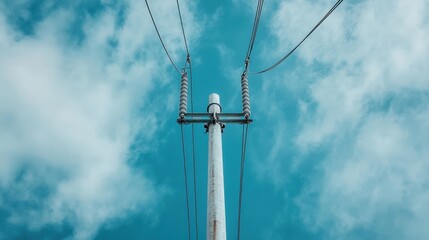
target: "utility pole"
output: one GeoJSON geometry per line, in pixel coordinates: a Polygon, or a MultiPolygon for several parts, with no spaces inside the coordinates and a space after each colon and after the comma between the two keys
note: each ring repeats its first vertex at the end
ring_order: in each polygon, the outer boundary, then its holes
{"type": "Polygon", "coordinates": [[[208,112],[213,115],[213,121],[208,126],[208,190],[207,194],[208,198],[207,203],[207,235],[206,239],[221,240],[226,239],[226,228],[225,209],[224,186],[223,167],[222,144],[221,135],[223,124],[216,120],[216,115],[221,113],[221,108],[219,95],[214,93],[209,96],[208,112]]]}
{"type": "Polygon", "coordinates": [[[209,104],[207,108],[207,113],[187,113],[188,78],[186,71],[183,71],[181,79],[181,85],[179,111],[179,117],[176,121],[180,124],[186,124],[203,123],[208,133],[208,161],[207,218],[207,229],[206,240],[226,240],[226,226],[225,205],[224,186],[223,167],[222,144],[221,134],[226,123],[231,123],[248,124],[252,122],[250,118],[250,102],[247,75],[244,73],[241,78],[242,96],[242,113],[223,113],[220,103],[220,98],[218,94],[214,93],[209,95],[209,104]]]}

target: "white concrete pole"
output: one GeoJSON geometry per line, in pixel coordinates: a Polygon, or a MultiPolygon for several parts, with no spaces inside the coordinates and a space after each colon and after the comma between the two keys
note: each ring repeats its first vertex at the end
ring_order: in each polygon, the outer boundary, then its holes
{"type": "MultiPolygon", "coordinates": [[[[224,188],[223,165],[222,147],[221,130],[222,132],[221,125],[217,122],[210,124],[208,128],[209,143],[208,144],[208,193],[207,216],[207,240],[226,240],[226,226],[225,207],[224,188]]],[[[209,101],[208,112],[216,114],[221,112],[220,100],[218,94],[211,94],[209,97],[209,101]]]]}

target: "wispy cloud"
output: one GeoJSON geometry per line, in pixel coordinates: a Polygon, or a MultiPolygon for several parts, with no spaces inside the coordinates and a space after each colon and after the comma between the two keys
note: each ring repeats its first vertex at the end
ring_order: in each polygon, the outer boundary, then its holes
{"type": "MultiPolygon", "coordinates": [[[[139,141],[142,148],[150,149],[156,133],[164,124],[163,118],[168,112],[153,109],[152,100],[161,92],[166,95],[156,105],[163,109],[172,110],[171,96],[166,91],[169,81],[164,72],[171,67],[163,55],[142,1],[129,1],[122,4],[106,3],[92,12],[84,3],[69,4],[59,7],[41,7],[50,11],[34,12],[29,4],[1,5],[0,10],[0,178],[0,210],[6,214],[5,224],[0,235],[8,238],[7,226],[26,226],[30,229],[37,230],[49,226],[65,226],[73,229],[73,239],[90,239],[103,224],[135,213],[156,214],[157,203],[163,195],[164,187],[149,179],[142,168],[132,168],[129,163],[137,153],[130,149],[134,141],[139,141]],[[31,18],[37,15],[37,21],[31,18]],[[32,31],[23,31],[31,27],[32,31]]],[[[164,3],[153,1],[159,26],[169,30],[163,34],[174,57],[184,55],[180,29],[168,27],[177,23],[177,16],[172,16],[174,2],[164,3]]],[[[194,21],[188,5],[183,4],[183,11],[189,23],[196,26],[188,34],[190,41],[194,41],[199,28],[194,21]]]]}
{"type": "MultiPolygon", "coordinates": [[[[294,95],[291,100],[298,106],[292,110],[300,124],[291,127],[298,129],[292,132],[294,145],[269,156],[268,163],[284,167],[279,171],[310,171],[312,175],[306,182],[302,191],[295,199],[295,203],[302,211],[302,218],[308,228],[317,231],[329,228],[327,238],[353,239],[366,236],[375,239],[420,239],[429,234],[424,226],[429,222],[427,211],[421,203],[427,200],[429,165],[426,161],[429,155],[424,146],[429,144],[428,125],[426,119],[428,115],[429,89],[428,77],[429,45],[427,41],[429,34],[429,4],[425,1],[416,1],[411,4],[406,1],[362,1],[358,2],[345,2],[304,44],[294,55],[299,64],[292,73],[277,69],[285,77],[267,83],[267,91],[276,92],[280,84],[280,90],[294,95]],[[290,149],[298,150],[299,163],[290,161],[296,157],[284,157],[290,149]],[[307,161],[312,161],[315,166],[309,170],[307,161]],[[313,155],[318,151],[323,151],[320,155],[313,155]],[[303,79],[302,83],[292,83],[303,79]]],[[[321,16],[328,8],[332,1],[321,1],[313,2],[298,0],[282,3],[272,19],[272,30],[279,43],[278,49],[286,50],[303,35],[295,34],[303,29],[309,29],[315,22],[308,16],[321,16]]],[[[278,110],[278,115],[270,121],[281,125],[288,115],[278,110]]],[[[289,134],[278,128],[277,135],[283,137],[289,134]]],[[[265,173],[271,179],[273,173],[265,173]]]]}
{"type": "Polygon", "coordinates": [[[254,13],[256,11],[257,1],[253,1],[239,0],[234,0],[232,1],[234,5],[234,6],[240,9],[241,10],[243,9],[249,12],[250,13],[254,13]]]}

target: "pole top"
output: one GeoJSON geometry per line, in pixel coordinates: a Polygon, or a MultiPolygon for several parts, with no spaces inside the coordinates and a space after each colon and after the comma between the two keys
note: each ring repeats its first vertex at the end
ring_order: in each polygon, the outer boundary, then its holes
{"type": "Polygon", "coordinates": [[[216,103],[220,104],[220,98],[218,94],[217,93],[213,93],[209,95],[209,104],[212,103],[216,103]]]}
{"type": "Polygon", "coordinates": [[[210,113],[220,113],[222,110],[222,108],[220,104],[220,98],[218,94],[217,93],[213,93],[209,95],[209,104],[207,108],[207,111],[210,113]]]}

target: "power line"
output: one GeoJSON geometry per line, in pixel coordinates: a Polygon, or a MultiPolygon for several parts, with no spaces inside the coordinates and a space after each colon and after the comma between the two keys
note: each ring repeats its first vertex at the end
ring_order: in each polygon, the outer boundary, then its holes
{"type": "Polygon", "coordinates": [[[248,49],[246,54],[245,63],[245,72],[247,72],[251,54],[253,49],[254,43],[258,29],[260,18],[262,11],[264,0],[258,0],[257,10],[256,11],[255,15],[254,22],[250,39],[248,49]]]}
{"type": "Polygon", "coordinates": [[[310,35],[327,19],[330,15],[343,1],[344,0],[338,0],[335,4],[313,28],[294,48],[282,58],[274,64],[271,66],[263,70],[256,72],[251,72],[251,74],[260,74],[271,70],[276,67],[289,57],[310,35]]]}
{"type": "MultiPolygon", "coordinates": [[[[198,211],[197,202],[198,204],[197,197],[196,176],[196,169],[195,148],[195,132],[193,123],[191,128],[192,140],[192,149],[193,171],[193,182],[194,198],[195,226],[195,230],[196,240],[198,240],[198,211]]],[[[182,16],[180,7],[179,0],[176,0],[177,8],[180,20],[181,28],[185,46],[187,54],[187,58],[186,60],[184,69],[186,69],[187,64],[189,64],[190,79],[191,97],[191,110],[192,114],[194,112],[193,93],[193,84],[192,65],[186,36],[184,28],[182,16]]]]}
{"type": "Polygon", "coordinates": [[[182,32],[184,40],[185,45],[188,58],[189,58],[189,51],[186,37],[183,24],[181,12],[180,7],[179,0],[176,0],[177,6],[178,11],[181,25],[182,32]]]}
{"type": "Polygon", "coordinates": [[[263,2],[262,0],[258,0],[258,3],[256,12],[253,26],[250,40],[248,50],[246,56],[246,58],[250,57],[251,53],[253,49],[254,42],[258,28],[259,24],[260,17],[262,9],[263,2]]]}
{"type": "Polygon", "coordinates": [[[156,24],[151,11],[148,3],[147,0],[145,0],[145,1],[147,8],[148,11],[150,15],[151,19],[156,31],[160,41],[163,47],[165,52],[169,59],[171,63],[179,74],[181,74],[181,73],[176,65],[173,61],[163,41],[156,24]]]}
{"type": "MultiPolygon", "coordinates": [[[[243,125],[242,134],[242,138],[241,159],[240,174],[239,193],[238,208],[237,231],[237,240],[240,240],[241,221],[242,198],[243,188],[244,169],[246,150],[248,130],[248,124],[245,124],[246,126],[243,125]]],[[[250,59],[257,33],[260,19],[264,2],[264,0],[258,0],[258,3],[255,15],[252,31],[250,39],[248,48],[245,59],[245,68],[242,77],[242,87],[243,85],[243,77],[245,77],[244,79],[247,83],[247,77],[246,77],[249,65],[250,59]]],[[[243,105],[243,111],[245,109],[243,105]]],[[[248,93],[248,88],[247,91],[248,93]]]]}
{"type": "Polygon", "coordinates": [[[243,184],[244,172],[244,168],[246,152],[247,139],[248,131],[248,125],[247,123],[245,127],[243,124],[242,137],[242,143],[241,158],[240,177],[239,197],[238,215],[237,234],[237,240],[241,239],[240,238],[241,222],[241,216],[242,200],[243,184]]]}
{"type": "Polygon", "coordinates": [[[182,149],[183,154],[184,170],[184,178],[185,182],[186,198],[187,215],[188,229],[188,238],[189,240],[191,239],[190,234],[190,220],[189,201],[188,188],[187,173],[186,154],[184,139],[184,135],[183,126],[181,123],[181,131],[182,149]]]}
{"type": "MultiPolygon", "coordinates": [[[[185,147],[183,125],[181,125],[181,133],[182,147],[184,166],[184,178],[185,182],[186,200],[187,217],[188,227],[188,239],[190,240],[191,239],[190,232],[190,220],[189,199],[188,187],[187,174],[186,153],[185,147]]],[[[164,43],[157,27],[156,23],[154,19],[148,3],[147,0],[145,0],[146,6],[149,13],[157,34],[165,52],[169,59],[171,63],[179,74],[182,74],[179,70],[175,63],[173,61],[164,43]]],[[[186,62],[190,61],[189,53],[185,35],[181,16],[180,9],[178,1],[177,0],[177,4],[181,23],[187,54],[187,60],[186,62]]],[[[194,183],[195,181],[195,166],[194,168],[194,183]]],[[[186,63],[185,66],[186,68],[186,63]]]]}

